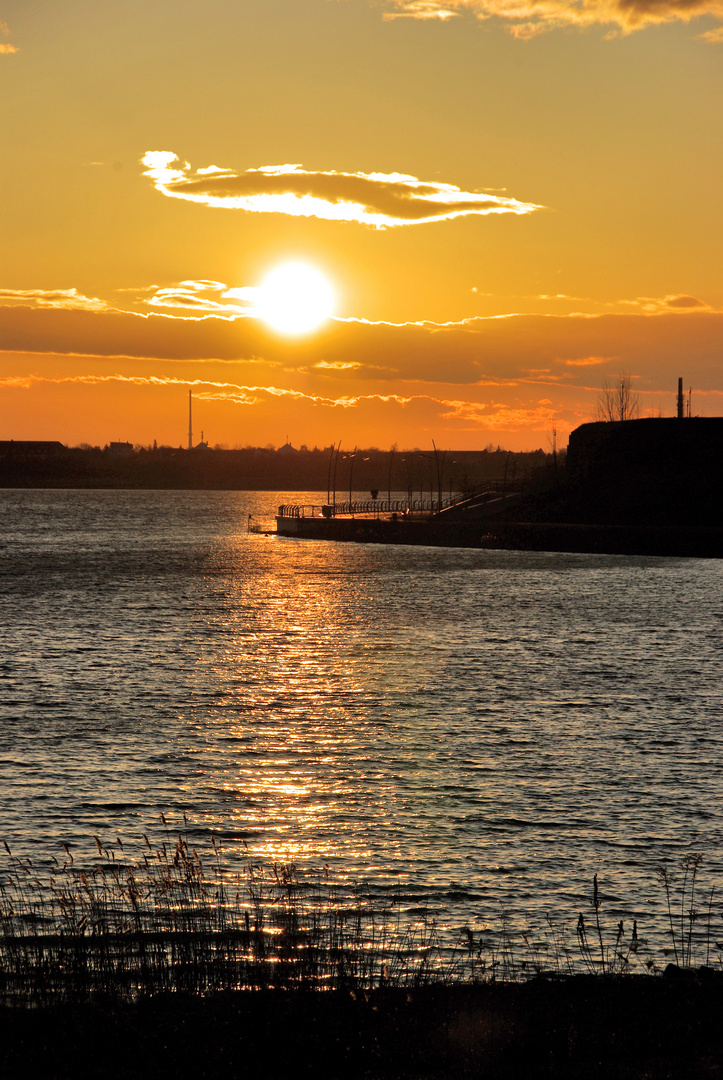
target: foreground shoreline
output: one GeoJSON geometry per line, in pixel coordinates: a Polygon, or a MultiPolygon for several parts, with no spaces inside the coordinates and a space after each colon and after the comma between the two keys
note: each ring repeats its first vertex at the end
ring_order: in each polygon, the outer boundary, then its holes
{"type": "Polygon", "coordinates": [[[0,1075],[9,1080],[20,1078],[222,1076],[349,1078],[377,1080],[465,1080],[469,1078],[608,1078],[612,1080],[717,1077],[723,1068],[723,974],[710,970],[669,969],[665,976],[576,976],[551,980],[539,977],[526,983],[382,989],[364,992],[330,991],[239,991],[209,996],[162,994],[123,1005],[106,996],[90,1004],[0,1009],[0,1075]]]}

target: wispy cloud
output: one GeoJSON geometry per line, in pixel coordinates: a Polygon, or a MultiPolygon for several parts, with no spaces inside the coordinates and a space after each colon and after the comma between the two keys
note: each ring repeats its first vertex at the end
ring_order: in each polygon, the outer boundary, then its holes
{"type": "Polygon", "coordinates": [[[690,295],[671,294],[664,297],[638,297],[634,300],[623,300],[619,302],[625,306],[637,307],[651,314],[674,311],[687,312],[699,311],[704,312],[711,311],[710,306],[703,301],[690,295]]]}
{"type": "Polygon", "coordinates": [[[585,367],[598,366],[607,362],[610,359],[606,357],[591,356],[587,357],[574,359],[566,359],[563,361],[566,366],[571,367],[585,367]]]}
{"type": "Polygon", "coordinates": [[[404,18],[412,18],[422,20],[435,20],[444,21],[459,14],[452,6],[439,3],[435,0],[406,0],[406,3],[398,3],[394,5],[397,10],[384,13],[383,19],[390,20],[404,18]]]}
{"type": "Polygon", "coordinates": [[[297,164],[264,166],[239,173],[213,166],[192,171],[189,163],[182,163],[174,153],[163,151],[148,151],[142,160],[148,176],[163,195],[209,206],[261,213],[282,213],[287,215],[366,224],[379,228],[444,221],[462,216],[512,213],[520,216],[540,208],[534,204],[482,192],[467,192],[454,185],[424,181],[406,174],[322,172],[307,171],[297,164]]]}
{"type": "Polygon", "coordinates": [[[330,361],[321,360],[312,366],[317,370],[338,371],[347,371],[357,369],[361,366],[358,362],[330,361]]]}
{"type": "MultiPolygon", "coordinates": [[[[228,401],[237,404],[255,404],[263,398],[288,399],[325,407],[349,409],[367,401],[393,401],[399,404],[406,404],[415,399],[429,400],[429,395],[402,396],[395,394],[345,394],[338,397],[330,397],[272,385],[248,385],[199,379],[114,373],[110,374],[88,374],[57,376],[29,375],[0,377],[0,387],[11,389],[29,389],[36,384],[97,386],[115,383],[143,387],[181,387],[193,389],[195,400],[228,401]]],[[[444,405],[451,404],[441,399],[430,399],[444,405]]]]}
{"type": "Polygon", "coordinates": [[[233,318],[250,313],[250,307],[253,297],[249,294],[246,305],[237,303],[238,299],[244,299],[244,294],[256,292],[253,288],[229,290],[224,283],[208,280],[186,280],[168,287],[154,287],[151,295],[143,299],[143,303],[156,309],[189,311],[197,315],[210,314],[228,318],[233,318]]]}
{"type": "MultiPolygon", "coordinates": [[[[7,55],[19,52],[19,49],[15,46],[8,42],[4,42],[0,39],[0,55],[3,54],[7,55]]],[[[10,31],[6,23],[0,20],[0,38],[9,36],[10,31]]]]}
{"type": "Polygon", "coordinates": [[[524,408],[492,400],[487,402],[467,401],[443,401],[440,403],[449,409],[441,414],[442,420],[454,420],[461,419],[477,425],[483,423],[488,429],[517,429],[529,427],[551,426],[556,415],[556,410],[547,398],[532,407],[524,408]]]}
{"type": "Polygon", "coordinates": [[[87,297],[79,293],[76,288],[65,290],[20,290],[0,289],[0,304],[4,303],[21,304],[43,307],[102,311],[107,309],[106,303],[100,299],[87,297]]]}
{"type": "Polygon", "coordinates": [[[395,406],[403,408],[431,408],[440,420],[461,423],[472,428],[482,427],[489,430],[536,428],[546,430],[557,413],[548,399],[539,400],[527,407],[511,405],[493,398],[486,400],[453,399],[428,393],[401,394],[397,393],[357,393],[330,397],[276,386],[250,385],[194,379],[113,373],[58,376],[35,375],[0,377],[0,388],[29,390],[38,385],[76,385],[93,387],[114,384],[158,389],[180,387],[193,389],[195,401],[219,402],[240,406],[255,406],[275,399],[327,409],[358,410],[373,406],[395,406]]]}
{"type": "MultiPolygon", "coordinates": [[[[619,33],[629,33],[646,26],[678,21],[687,23],[698,17],[706,15],[723,20],[723,2],[719,0],[388,0],[384,19],[406,18],[446,20],[454,15],[468,11],[480,19],[497,18],[504,21],[513,35],[519,38],[530,38],[551,29],[572,26],[583,28],[596,24],[611,27],[619,33]]],[[[723,28],[709,31],[701,36],[709,42],[720,42],[723,38],[723,28]]]]}

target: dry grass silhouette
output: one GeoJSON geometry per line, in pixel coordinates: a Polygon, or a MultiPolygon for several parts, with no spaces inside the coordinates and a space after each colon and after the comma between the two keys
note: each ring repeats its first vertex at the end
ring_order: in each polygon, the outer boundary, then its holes
{"type": "MultiPolygon", "coordinates": [[[[464,930],[457,941],[442,940],[433,918],[422,910],[372,902],[357,889],[335,883],[329,874],[299,874],[293,865],[260,866],[249,860],[239,872],[228,869],[214,840],[206,861],[190,846],[185,832],[172,836],[163,817],[167,840],[155,848],[145,835],[142,857],[129,858],[120,839],[107,845],[96,837],[97,858],[91,867],[78,867],[68,846],[63,844],[65,859],[45,875],[37,873],[30,859],[13,856],[8,847],[0,879],[0,1004],[39,1004],[87,1000],[107,994],[120,1001],[168,991],[201,994],[240,989],[341,989],[363,991],[384,987],[419,987],[431,984],[514,982],[537,976],[562,977],[582,972],[609,975],[659,972],[663,967],[648,955],[636,922],[605,925],[601,895],[595,875],[588,919],[580,912],[574,935],[549,917],[543,932],[511,932],[504,917],[498,930],[464,930]]],[[[688,855],[682,864],[682,881],[669,869],[658,870],[668,903],[673,960],[689,968],[702,950],[707,965],[711,958],[712,890],[708,901],[706,932],[697,932],[696,883],[701,857],[688,855]]]]}

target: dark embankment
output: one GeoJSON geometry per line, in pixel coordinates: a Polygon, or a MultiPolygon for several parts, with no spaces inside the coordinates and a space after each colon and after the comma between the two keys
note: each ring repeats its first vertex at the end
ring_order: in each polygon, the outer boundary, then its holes
{"type": "Polygon", "coordinates": [[[121,1006],[108,999],[89,1005],[28,1009],[6,1008],[0,1011],[0,1075],[9,1080],[19,1078],[241,1077],[390,1078],[558,1078],[719,1077],[723,1063],[723,975],[705,971],[664,977],[574,977],[559,981],[538,980],[519,985],[508,984],[381,990],[354,995],[343,991],[241,992],[213,997],[164,995],[121,1006]]]}
{"type": "MultiPolygon", "coordinates": [[[[310,518],[294,524],[293,537],[304,539],[366,543],[417,545],[627,555],[710,558],[723,558],[723,528],[691,525],[621,524],[534,520],[492,519],[470,514],[464,517],[460,514],[457,518],[443,516],[425,521],[396,521],[350,518],[328,521],[310,518]]],[[[522,510],[538,509],[541,501],[521,503],[522,510]]]]}

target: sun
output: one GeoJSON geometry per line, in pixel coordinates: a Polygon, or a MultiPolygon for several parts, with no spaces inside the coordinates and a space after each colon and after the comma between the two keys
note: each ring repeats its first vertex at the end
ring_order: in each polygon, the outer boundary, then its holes
{"type": "Polygon", "coordinates": [[[277,331],[287,334],[301,334],[316,329],[333,314],[335,303],[334,291],[326,277],[314,267],[302,261],[291,261],[280,265],[271,270],[258,288],[254,313],[277,331]]]}

